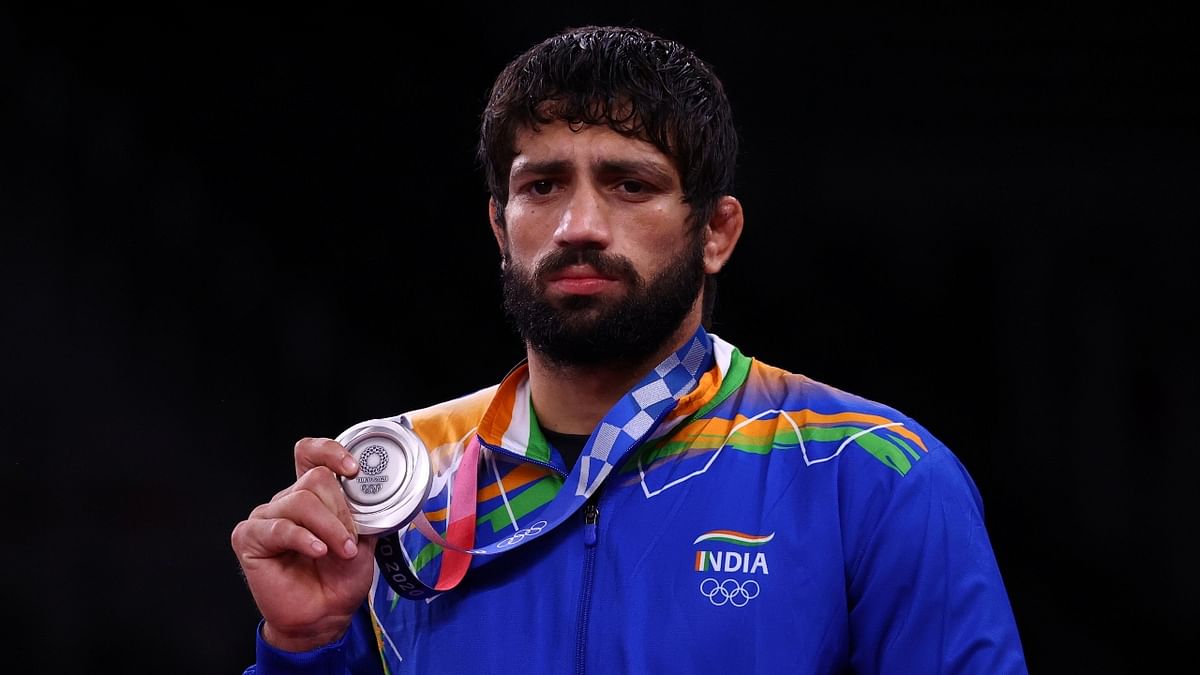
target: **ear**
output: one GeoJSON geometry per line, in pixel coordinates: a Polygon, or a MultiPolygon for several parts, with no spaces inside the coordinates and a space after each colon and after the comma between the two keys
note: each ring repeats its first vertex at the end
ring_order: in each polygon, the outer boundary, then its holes
{"type": "Polygon", "coordinates": [[[721,270],[730,257],[742,233],[744,217],[742,206],[736,198],[730,195],[726,195],[719,198],[710,221],[705,228],[704,265],[706,274],[715,274],[721,270]]]}
{"type": "Polygon", "coordinates": [[[505,228],[499,221],[497,205],[494,198],[490,198],[488,203],[489,209],[489,219],[492,231],[495,238],[502,257],[507,257],[507,236],[505,228]]]}

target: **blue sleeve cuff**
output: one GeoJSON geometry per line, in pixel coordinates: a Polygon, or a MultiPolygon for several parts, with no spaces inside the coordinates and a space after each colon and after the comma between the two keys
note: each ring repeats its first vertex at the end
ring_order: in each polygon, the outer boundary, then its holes
{"type": "Polygon", "coordinates": [[[346,658],[345,649],[349,630],[337,641],[306,652],[290,652],[279,649],[265,642],[262,636],[262,629],[265,622],[260,620],[256,634],[256,666],[250,671],[259,675],[271,675],[292,673],[342,675],[346,672],[346,658]]]}

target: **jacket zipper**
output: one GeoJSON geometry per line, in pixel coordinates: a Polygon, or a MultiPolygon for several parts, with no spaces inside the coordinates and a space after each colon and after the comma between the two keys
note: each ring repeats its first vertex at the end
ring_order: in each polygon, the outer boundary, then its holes
{"type": "Polygon", "coordinates": [[[598,516],[597,495],[593,495],[583,507],[584,525],[583,535],[585,547],[583,566],[581,595],[579,607],[576,661],[575,673],[582,675],[585,671],[585,653],[586,637],[590,606],[598,532],[598,516]]]}
{"type": "Polygon", "coordinates": [[[569,474],[564,472],[560,469],[549,462],[545,462],[511,452],[502,447],[481,441],[481,445],[493,451],[507,456],[522,462],[533,464],[550,470],[562,478],[566,478],[569,474]]]}

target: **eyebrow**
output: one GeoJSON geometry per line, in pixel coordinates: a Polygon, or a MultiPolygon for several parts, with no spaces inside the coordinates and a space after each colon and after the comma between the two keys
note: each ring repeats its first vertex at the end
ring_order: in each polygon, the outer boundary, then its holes
{"type": "Polygon", "coordinates": [[[594,166],[592,170],[601,175],[625,175],[629,174],[640,175],[647,175],[652,179],[664,185],[672,185],[677,181],[673,175],[656,162],[641,160],[604,160],[594,166]]]}
{"type": "MultiPolygon", "coordinates": [[[[593,173],[603,176],[634,174],[646,175],[666,185],[672,185],[676,183],[675,177],[658,163],[645,160],[603,160],[593,164],[591,168],[593,173]]],[[[552,176],[570,173],[573,167],[571,162],[567,160],[529,161],[514,162],[509,180],[515,180],[531,175],[545,175],[552,176]]]]}
{"type": "Polygon", "coordinates": [[[524,161],[514,162],[510,175],[510,180],[517,179],[529,175],[559,175],[569,171],[571,164],[567,160],[531,161],[524,161]]]}

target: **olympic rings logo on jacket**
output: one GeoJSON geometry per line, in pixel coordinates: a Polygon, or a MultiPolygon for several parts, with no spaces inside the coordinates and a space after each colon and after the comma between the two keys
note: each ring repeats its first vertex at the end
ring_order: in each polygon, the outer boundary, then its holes
{"type": "Polygon", "coordinates": [[[700,593],[708,598],[714,606],[721,606],[728,604],[737,607],[743,607],[760,594],[760,585],[756,580],[750,579],[740,582],[735,579],[726,579],[721,581],[711,578],[705,578],[700,584],[700,593]]]}

